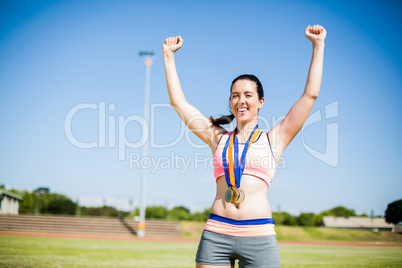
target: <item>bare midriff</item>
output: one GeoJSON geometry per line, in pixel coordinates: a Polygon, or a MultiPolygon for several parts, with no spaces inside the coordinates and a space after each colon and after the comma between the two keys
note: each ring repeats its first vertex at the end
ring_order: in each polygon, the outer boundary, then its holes
{"type": "Polygon", "coordinates": [[[226,181],[225,176],[219,177],[217,181],[217,190],[215,199],[212,206],[211,213],[225,217],[238,220],[268,218],[272,218],[272,213],[267,196],[268,186],[266,182],[256,177],[249,175],[243,175],[241,179],[241,188],[245,193],[245,200],[238,205],[231,203],[225,203],[225,193],[228,188],[226,181]]]}

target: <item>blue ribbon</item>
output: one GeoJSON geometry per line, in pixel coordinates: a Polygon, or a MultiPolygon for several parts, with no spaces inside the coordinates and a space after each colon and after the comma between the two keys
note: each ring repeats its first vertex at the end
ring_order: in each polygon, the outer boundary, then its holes
{"type": "Polygon", "coordinates": [[[243,151],[241,157],[240,164],[239,166],[238,149],[238,140],[236,136],[237,130],[237,128],[231,133],[225,144],[222,154],[222,160],[226,178],[227,184],[229,188],[232,187],[230,180],[229,171],[226,157],[227,151],[231,137],[234,135],[234,158],[235,164],[234,162],[235,179],[236,185],[239,189],[240,188],[241,178],[244,171],[245,165],[246,156],[251,138],[255,132],[258,128],[258,123],[253,130],[246,143],[243,149],[243,151]]]}

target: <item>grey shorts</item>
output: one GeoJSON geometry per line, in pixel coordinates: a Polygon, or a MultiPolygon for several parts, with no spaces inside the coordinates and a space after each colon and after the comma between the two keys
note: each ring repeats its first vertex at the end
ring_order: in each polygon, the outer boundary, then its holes
{"type": "Polygon", "coordinates": [[[198,248],[196,258],[197,263],[212,265],[234,265],[236,259],[239,259],[239,268],[249,268],[254,267],[258,268],[273,267],[280,267],[280,259],[278,243],[275,235],[266,236],[244,237],[230,236],[204,230],[198,248]]]}

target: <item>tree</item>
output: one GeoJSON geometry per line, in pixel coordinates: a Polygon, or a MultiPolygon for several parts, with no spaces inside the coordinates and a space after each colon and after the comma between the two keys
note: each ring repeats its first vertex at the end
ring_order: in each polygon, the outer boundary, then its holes
{"type": "Polygon", "coordinates": [[[49,204],[47,208],[47,213],[52,214],[75,215],[77,205],[69,198],[65,196],[56,194],[53,194],[52,198],[50,200],[49,204]]]}
{"type": "Polygon", "coordinates": [[[108,206],[105,205],[100,208],[101,210],[101,215],[104,216],[114,217],[118,217],[120,212],[116,208],[109,206],[108,206]]]}
{"type": "Polygon", "coordinates": [[[297,217],[285,212],[281,213],[283,214],[283,224],[286,225],[294,226],[298,224],[298,222],[297,217]]]}
{"type": "Polygon", "coordinates": [[[88,207],[82,206],[81,208],[80,206],[80,211],[81,215],[92,216],[102,216],[102,208],[100,207],[88,207]]]}
{"type": "Polygon", "coordinates": [[[146,218],[149,219],[167,219],[168,217],[168,211],[165,207],[159,206],[153,206],[151,207],[146,207],[146,218]]]}
{"type": "Polygon", "coordinates": [[[88,207],[82,206],[84,207],[80,207],[80,213],[81,215],[96,216],[101,216],[116,217],[120,215],[118,214],[124,214],[116,209],[116,208],[108,206],[96,207],[88,207]]]}
{"type": "Polygon", "coordinates": [[[49,191],[40,192],[34,191],[33,193],[35,202],[35,206],[39,213],[44,214],[59,214],[74,215],[77,205],[68,197],[64,195],[55,193],[49,193],[49,191]]]}
{"type": "Polygon", "coordinates": [[[401,200],[395,201],[389,204],[388,204],[387,208],[385,212],[385,218],[386,222],[396,224],[401,221],[402,221],[402,198],[401,200]]]}
{"type": "Polygon", "coordinates": [[[356,216],[356,214],[354,210],[352,209],[348,209],[342,206],[338,206],[322,213],[328,212],[330,213],[326,213],[326,214],[338,217],[345,217],[356,216]]]}
{"type": "Polygon", "coordinates": [[[55,193],[49,193],[48,188],[38,188],[39,192],[36,190],[31,193],[25,190],[20,191],[12,190],[12,191],[21,195],[22,199],[19,203],[19,213],[32,214],[36,213],[45,214],[59,214],[74,215],[76,210],[77,205],[68,197],[64,195],[55,193]],[[43,189],[47,189],[47,191],[43,191],[43,189]]]}
{"type": "Polygon", "coordinates": [[[204,222],[208,220],[209,216],[210,216],[211,210],[209,207],[208,209],[206,209],[202,212],[196,212],[193,214],[192,215],[190,220],[195,221],[200,221],[204,222]]]}
{"type": "Polygon", "coordinates": [[[282,212],[278,213],[279,212],[273,212],[272,215],[273,219],[274,218],[276,226],[277,225],[289,225],[294,226],[298,224],[298,220],[296,216],[290,215],[290,214],[286,212],[282,212]]]}
{"type": "Polygon", "coordinates": [[[22,200],[19,203],[19,213],[28,214],[33,214],[35,211],[35,199],[33,194],[29,192],[24,190],[25,191],[21,191],[18,193],[22,196],[22,200]]]}
{"type": "Polygon", "coordinates": [[[188,208],[181,206],[177,207],[174,207],[174,208],[170,210],[169,215],[170,215],[170,219],[175,220],[190,220],[191,216],[190,210],[188,208]]]}
{"type": "Polygon", "coordinates": [[[300,226],[314,226],[315,224],[315,214],[313,213],[301,213],[298,218],[298,222],[300,226]]]}

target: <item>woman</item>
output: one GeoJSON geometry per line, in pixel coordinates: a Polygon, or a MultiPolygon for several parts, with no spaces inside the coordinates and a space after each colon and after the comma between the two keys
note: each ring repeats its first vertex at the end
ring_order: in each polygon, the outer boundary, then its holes
{"type": "Polygon", "coordinates": [[[305,30],[305,35],[313,44],[313,53],[304,92],[300,99],[294,104],[282,122],[275,126],[267,133],[261,133],[258,127],[258,112],[264,103],[264,96],[261,84],[254,75],[243,75],[236,78],[232,83],[230,94],[230,104],[232,115],[209,120],[196,109],[186,101],[180,84],[175,65],[174,54],[183,44],[183,40],[180,36],[167,38],[163,45],[163,54],[168,92],[171,104],[189,128],[195,134],[210,147],[214,156],[214,170],[217,186],[216,196],[198,248],[196,259],[197,267],[234,267],[234,262],[238,258],[240,267],[280,267],[279,249],[277,244],[271,210],[267,197],[268,187],[274,175],[277,164],[284,150],[302,127],[307,118],[318,95],[320,88],[323,64],[324,42],[326,35],[326,30],[320,25],[308,26],[305,30]],[[229,132],[219,125],[230,123],[232,119],[236,119],[236,130],[229,132]]]}

